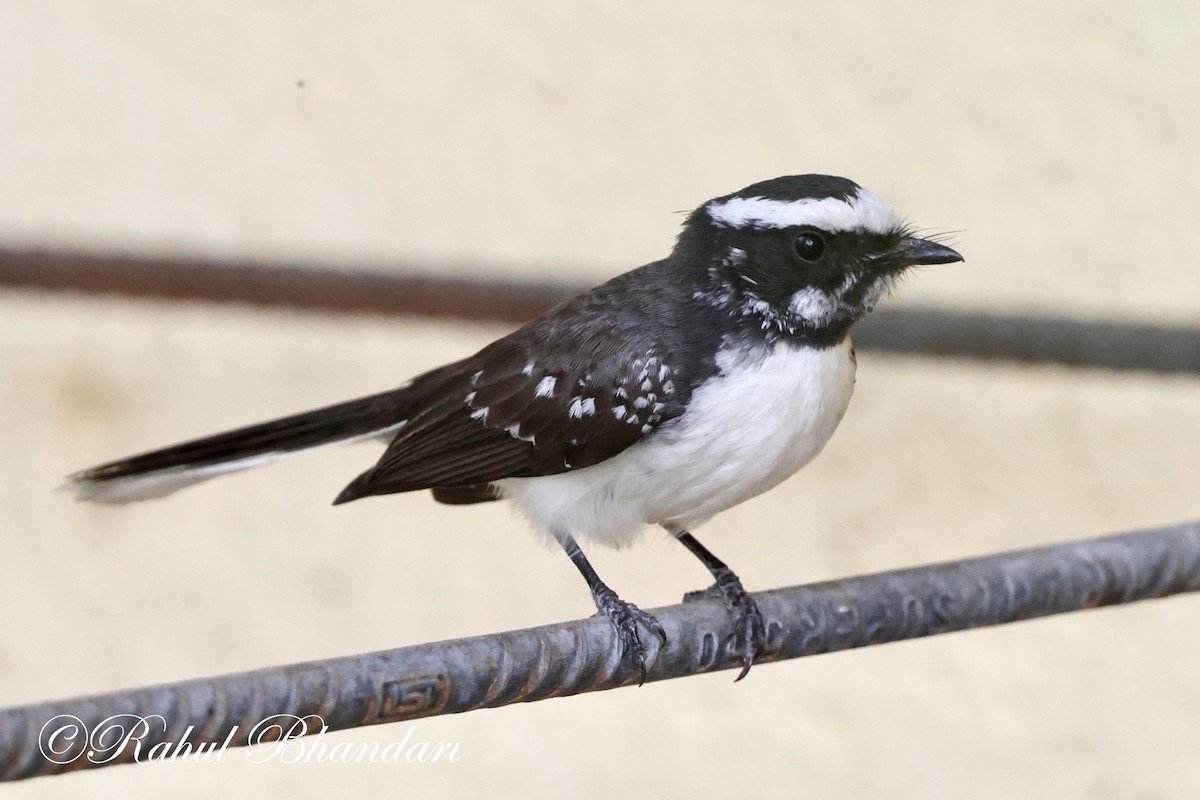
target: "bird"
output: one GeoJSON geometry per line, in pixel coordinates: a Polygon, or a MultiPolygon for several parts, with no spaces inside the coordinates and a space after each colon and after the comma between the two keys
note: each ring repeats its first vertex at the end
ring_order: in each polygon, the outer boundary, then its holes
{"type": "Polygon", "coordinates": [[[598,613],[610,621],[620,661],[647,679],[647,651],[641,628],[667,645],[665,630],[654,616],[621,598],[597,574],[575,537],[618,548],[634,543],[650,525],[663,528],[704,564],[715,582],[690,596],[721,599],[732,622],[731,651],[742,663],[740,681],[762,653],[767,639],[763,615],[735,572],[695,538],[693,531],[717,514],[769,490],[810,462],[825,446],[847,410],[857,371],[850,333],[912,267],[962,262],[962,256],[933,236],[923,237],[878,196],[848,178],[808,173],[773,178],[705,202],[687,215],[669,256],[633,269],[564,302],[477,352],[384,392],[105,463],[70,475],[65,485],[80,500],[114,504],[161,497],[194,483],[335,444],[380,440],[387,446],[380,459],[337,494],[334,505],[380,495],[430,489],[434,501],[452,505],[507,500],[538,530],[560,545],[586,581],[598,613]]]}

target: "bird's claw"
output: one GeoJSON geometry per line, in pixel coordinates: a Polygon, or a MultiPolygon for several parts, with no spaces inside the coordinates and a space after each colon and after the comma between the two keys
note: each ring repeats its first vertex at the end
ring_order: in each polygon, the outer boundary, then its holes
{"type": "Polygon", "coordinates": [[[752,596],[746,591],[737,576],[730,571],[717,576],[716,582],[706,589],[687,593],[684,597],[684,602],[712,599],[720,599],[733,617],[734,643],[740,650],[743,666],[735,682],[742,680],[749,672],[757,656],[766,648],[766,631],[764,618],[752,596]]]}
{"type": "Polygon", "coordinates": [[[593,595],[598,611],[608,619],[617,636],[621,659],[630,658],[639,675],[639,686],[644,683],[647,675],[646,651],[638,631],[638,624],[642,625],[659,640],[660,649],[666,646],[667,640],[664,628],[654,616],[640,609],[635,605],[620,599],[611,589],[602,584],[594,590],[593,595]]]}

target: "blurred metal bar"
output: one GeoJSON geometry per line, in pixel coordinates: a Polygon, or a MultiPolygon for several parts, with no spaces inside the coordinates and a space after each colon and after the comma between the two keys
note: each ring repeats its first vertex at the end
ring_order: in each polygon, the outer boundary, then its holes
{"type": "MultiPolygon", "coordinates": [[[[410,264],[405,274],[368,269],[344,270],[317,269],[309,265],[227,263],[186,258],[103,255],[41,251],[0,250],[0,286],[154,299],[233,303],[330,313],[408,314],[499,322],[523,323],[577,292],[580,288],[515,282],[447,278],[421,274],[435,271],[410,264]]],[[[436,271],[448,275],[471,271],[442,267],[436,271]]]]}
{"type": "MultiPolygon", "coordinates": [[[[153,758],[154,746],[163,754],[181,742],[260,746],[276,737],[264,735],[262,720],[309,719],[309,734],[324,726],[336,730],[474,710],[631,685],[637,678],[615,657],[613,632],[605,619],[593,618],[561,624],[86,697],[0,710],[0,780],[15,780],[153,758]],[[138,739],[140,751],[109,722],[117,716],[138,739]],[[141,728],[134,719],[161,716],[141,728]]],[[[1200,520],[1188,524],[755,594],[769,626],[765,663],[1200,590],[1200,520]]],[[[652,640],[650,682],[738,667],[726,613],[718,601],[703,601],[654,610],[668,633],[668,646],[660,652],[652,640]]]]}
{"type": "MultiPolygon", "coordinates": [[[[237,264],[188,259],[0,249],[0,287],[121,295],[141,298],[251,304],[318,312],[402,314],[520,324],[587,287],[562,284],[433,277],[437,274],[469,274],[475,270],[407,265],[400,271],[360,270],[324,270],[304,265],[237,264]]],[[[859,327],[854,340],[860,349],[925,356],[1058,364],[1076,367],[1200,375],[1200,328],[954,311],[942,309],[885,307],[871,314],[859,327]]]]}
{"type": "Polygon", "coordinates": [[[960,312],[929,308],[890,308],[878,309],[860,323],[853,338],[856,346],[866,350],[936,357],[948,357],[1028,363],[1055,364],[1072,367],[1200,375],[1200,328],[1172,327],[1098,320],[1082,320],[1021,315],[960,312]]]}

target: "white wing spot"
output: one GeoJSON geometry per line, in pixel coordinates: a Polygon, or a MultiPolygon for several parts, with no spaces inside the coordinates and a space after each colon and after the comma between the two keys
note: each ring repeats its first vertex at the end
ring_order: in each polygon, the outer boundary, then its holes
{"type": "Polygon", "coordinates": [[[508,427],[506,430],[511,436],[525,442],[534,443],[536,438],[532,436],[525,436],[520,433],[520,427],[519,423],[508,427]]]}
{"type": "Polygon", "coordinates": [[[547,376],[539,382],[535,390],[535,396],[546,398],[553,396],[557,379],[552,376],[547,376]]]}
{"type": "Polygon", "coordinates": [[[674,389],[673,382],[670,380],[666,380],[662,387],[664,395],[669,395],[673,393],[674,389]]]}
{"type": "Polygon", "coordinates": [[[651,390],[653,386],[652,382],[648,378],[642,382],[640,387],[641,391],[647,392],[651,390]]]}
{"type": "Polygon", "coordinates": [[[643,397],[638,397],[633,401],[633,405],[638,409],[642,409],[646,408],[650,405],[650,401],[643,397]]]}
{"type": "Polygon", "coordinates": [[[595,414],[595,402],[593,398],[574,397],[572,400],[568,410],[569,417],[574,418],[581,418],[595,414]]]}
{"type": "Polygon", "coordinates": [[[485,421],[488,414],[489,408],[485,407],[475,411],[471,414],[471,418],[476,420],[485,421]]]}
{"type": "Polygon", "coordinates": [[[473,374],[471,381],[471,385],[476,385],[483,374],[483,369],[473,374]]]}
{"type": "Polygon", "coordinates": [[[474,390],[466,395],[465,400],[465,404],[469,405],[473,402],[477,394],[474,390]]]}
{"type": "Polygon", "coordinates": [[[618,421],[622,420],[626,413],[626,406],[622,405],[617,405],[612,410],[614,415],[618,421]]]}
{"type": "Polygon", "coordinates": [[[530,362],[525,365],[522,371],[523,374],[527,376],[531,376],[535,368],[535,362],[530,362]]]}

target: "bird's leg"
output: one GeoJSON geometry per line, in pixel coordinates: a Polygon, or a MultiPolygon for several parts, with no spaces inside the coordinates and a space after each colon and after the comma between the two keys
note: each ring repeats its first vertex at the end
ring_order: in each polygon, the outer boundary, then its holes
{"type": "Polygon", "coordinates": [[[722,561],[700,543],[687,530],[667,528],[671,533],[701,561],[714,577],[715,582],[709,589],[687,593],[684,598],[685,602],[711,598],[720,598],[734,619],[735,645],[740,645],[743,659],[743,667],[735,683],[747,675],[756,657],[764,648],[766,641],[764,618],[752,596],[746,591],[737,575],[722,561]]]}
{"type": "Polygon", "coordinates": [[[572,536],[565,533],[556,533],[555,537],[584,577],[588,584],[598,611],[606,617],[615,630],[622,659],[631,657],[639,674],[639,685],[644,683],[647,671],[645,650],[636,625],[640,623],[659,639],[660,647],[666,646],[666,635],[662,626],[654,616],[623,600],[600,579],[572,536]]]}

